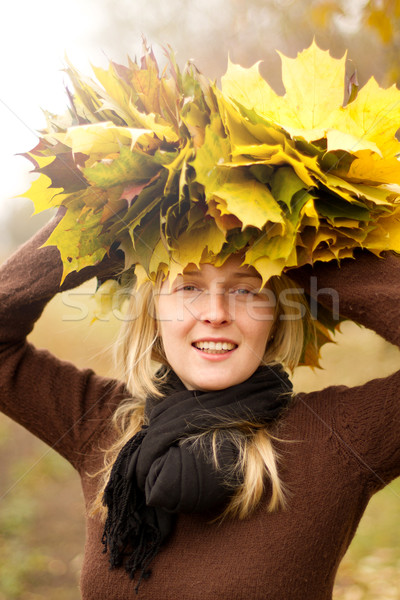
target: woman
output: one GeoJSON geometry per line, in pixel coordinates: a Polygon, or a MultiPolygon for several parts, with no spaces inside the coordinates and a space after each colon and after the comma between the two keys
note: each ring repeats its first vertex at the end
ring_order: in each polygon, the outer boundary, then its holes
{"type": "MultiPolygon", "coordinates": [[[[233,257],[220,269],[208,263],[187,271],[176,281],[160,281],[136,297],[141,300],[125,334],[123,354],[127,371],[127,383],[109,380],[76,368],[30,346],[25,340],[48,300],[59,290],[61,268],[55,248],[40,248],[53,223],[10,258],[0,269],[1,319],[0,401],[2,410],[61,453],[80,473],[87,510],[87,536],[81,586],[84,600],[141,598],[152,599],[302,599],[325,600],[331,597],[335,574],[370,497],[400,473],[400,417],[398,409],[400,373],[353,388],[341,386],[292,397],[290,382],[279,364],[294,368],[302,347],[301,330],[307,321],[300,296],[281,294],[288,286],[271,283],[262,290],[255,270],[242,267],[240,257],[233,257]],[[150,358],[159,362],[156,378],[150,377],[150,358]]],[[[311,275],[318,277],[318,301],[329,308],[338,292],[340,315],[372,329],[394,344],[400,345],[399,310],[400,260],[391,254],[382,260],[362,251],[354,260],[291,271],[291,277],[308,290],[311,275]]],[[[106,261],[68,276],[61,289],[69,289],[95,274],[101,278],[115,272],[117,263],[106,261]]]]}

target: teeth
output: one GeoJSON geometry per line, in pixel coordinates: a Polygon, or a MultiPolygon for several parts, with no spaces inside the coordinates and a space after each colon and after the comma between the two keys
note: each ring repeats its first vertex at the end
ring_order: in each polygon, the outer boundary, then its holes
{"type": "Polygon", "coordinates": [[[209,351],[216,352],[224,352],[232,350],[237,346],[233,343],[225,342],[203,341],[200,342],[195,342],[194,345],[197,348],[201,350],[211,352],[209,351]]]}

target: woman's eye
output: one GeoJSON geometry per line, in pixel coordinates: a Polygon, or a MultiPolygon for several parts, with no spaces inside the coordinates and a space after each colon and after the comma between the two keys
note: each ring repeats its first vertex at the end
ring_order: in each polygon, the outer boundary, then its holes
{"type": "Polygon", "coordinates": [[[244,288],[239,288],[234,290],[233,289],[233,293],[237,295],[244,296],[254,294],[255,292],[251,290],[244,288]]]}
{"type": "Polygon", "coordinates": [[[180,291],[198,291],[198,288],[196,286],[188,284],[184,285],[183,284],[180,288],[180,291]]]}

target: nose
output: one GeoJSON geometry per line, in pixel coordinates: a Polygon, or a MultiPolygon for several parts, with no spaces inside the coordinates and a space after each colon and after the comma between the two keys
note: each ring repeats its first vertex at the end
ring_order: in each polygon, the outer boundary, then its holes
{"type": "Polygon", "coordinates": [[[199,320],[212,326],[217,327],[231,323],[232,320],[231,309],[229,301],[229,294],[223,293],[225,292],[216,290],[214,291],[208,291],[203,293],[200,301],[202,306],[198,306],[199,312],[199,320]]]}

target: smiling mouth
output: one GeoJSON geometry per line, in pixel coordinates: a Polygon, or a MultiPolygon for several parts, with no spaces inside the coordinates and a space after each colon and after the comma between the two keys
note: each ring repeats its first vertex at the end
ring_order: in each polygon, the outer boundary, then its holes
{"type": "Polygon", "coordinates": [[[202,341],[197,342],[193,342],[192,346],[201,351],[209,354],[224,354],[229,352],[233,350],[238,347],[236,344],[229,342],[224,342],[202,341]]]}

